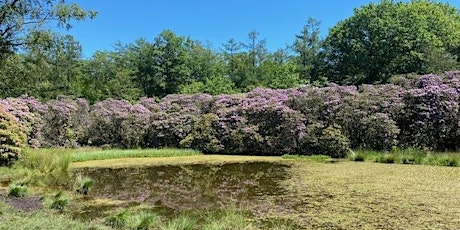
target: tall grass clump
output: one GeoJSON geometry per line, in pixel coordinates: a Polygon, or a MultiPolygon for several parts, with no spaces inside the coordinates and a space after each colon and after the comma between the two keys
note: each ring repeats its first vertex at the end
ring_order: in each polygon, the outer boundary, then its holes
{"type": "Polygon", "coordinates": [[[371,150],[357,150],[353,152],[355,153],[349,155],[348,158],[353,161],[367,161],[383,163],[413,164],[436,165],[441,166],[445,166],[456,167],[460,166],[460,154],[456,153],[451,153],[428,151],[415,148],[396,148],[391,151],[382,152],[371,150]]]}
{"type": "Polygon", "coordinates": [[[52,198],[50,206],[51,209],[62,210],[63,210],[65,206],[69,203],[69,199],[65,196],[64,195],[62,191],[60,191],[54,196],[52,198]]]}
{"type": "Polygon", "coordinates": [[[17,197],[22,197],[26,196],[28,192],[28,188],[26,186],[22,185],[13,184],[9,186],[8,192],[8,196],[17,197]]]}
{"type": "Polygon", "coordinates": [[[195,229],[197,224],[198,224],[197,219],[190,216],[186,214],[182,214],[173,219],[167,223],[165,225],[162,229],[167,230],[191,230],[195,229]]]}
{"type": "Polygon", "coordinates": [[[88,195],[88,194],[90,190],[93,186],[95,181],[90,178],[83,177],[77,177],[76,184],[77,182],[77,187],[76,192],[82,195],[88,195]]]}
{"type": "Polygon", "coordinates": [[[140,229],[152,229],[158,226],[160,221],[160,217],[156,214],[152,212],[144,211],[137,211],[123,210],[123,211],[113,214],[106,218],[104,222],[109,226],[116,229],[131,229],[135,230],[140,229]]]}
{"type": "Polygon", "coordinates": [[[70,162],[70,158],[69,154],[63,153],[58,150],[43,152],[39,150],[28,150],[22,158],[13,166],[23,173],[21,180],[24,183],[32,185],[44,185],[52,187],[67,187],[71,185],[71,173],[69,169],[70,162]]]}

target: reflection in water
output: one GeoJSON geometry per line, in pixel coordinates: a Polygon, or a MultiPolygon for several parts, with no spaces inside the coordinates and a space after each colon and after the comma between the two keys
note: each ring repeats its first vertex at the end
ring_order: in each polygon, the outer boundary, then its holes
{"type": "Polygon", "coordinates": [[[94,180],[95,184],[91,191],[90,195],[99,198],[106,198],[166,207],[178,210],[189,209],[215,208],[242,203],[266,195],[274,195],[283,194],[284,190],[278,183],[288,178],[287,170],[289,166],[277,163],[263,162],[251,162],[249,163],[236,163],[217,165],[202,164],[175,166],[156,166],[136,168],[120,168],[114,169],[102,168],[78,169],[76,173],[94,180]]]}

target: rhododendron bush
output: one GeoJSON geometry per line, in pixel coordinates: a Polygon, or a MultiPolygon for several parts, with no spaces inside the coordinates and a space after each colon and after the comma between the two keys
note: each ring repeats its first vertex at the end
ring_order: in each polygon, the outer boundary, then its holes
{"type": "Polygon", "coordinates": [[[29,97],[0,99],[0,105],[13,119],[31,147],[50,146],[72,147],[85,145],[130,148],[143,147],[182,147],[198,149],[207,153],[275,155],[290,154],[324,154],[336,157],[345,157],[350,148],[363,148],[379,150],[390,150],[396,147],[412,147],[436,150],[457,150],[460,146],[460,117],[459,113],[460,87],[460,72],[449,72],[443,75],[430,75],[394,80],[394,84],[377,85],[343,86],[332,84],[326,87],[303,86],[295,89],[276,90],[258,88],[245,94],[211,96],[206,94],[184,95],[169,95],[161,99],[143,98],[134,103],[123,100],[110,99],[89,105],[87,100],[65,97],[46,102],[41,102],[29,97]]]}

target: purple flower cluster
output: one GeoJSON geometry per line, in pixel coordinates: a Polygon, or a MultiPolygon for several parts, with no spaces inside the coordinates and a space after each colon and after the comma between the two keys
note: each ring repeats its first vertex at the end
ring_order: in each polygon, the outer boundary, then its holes
{"type": "Polygon", "coordinates": [[[110,99],[96,103],[90,107],[85,100],[65,97],[43,103],[28,97],[0,99],[0,105],[18,121],[31,146],[76,146],[83,145],[108,146],[128,148],[141,147],[185,147],[199,149],[208,153],[276,155],[289,154],[325,154],[337,157],[344,157],[351,148],[365,148],[379,150],[388,150],[398,146],[442,150],[457,150],[460,146],[460,79],[460,72],[449,72],[444,75],[427,75],[416,78],[395,81],[396,84],[351,86],[341,86],[333,84],[323,87],[304,86],[295,89],[279,90],[257,88],[245,94],[211,96],[206,94],[184,95],[169,95],[162,99],[143,98],[134,104],[127,101],[110,99]]]}

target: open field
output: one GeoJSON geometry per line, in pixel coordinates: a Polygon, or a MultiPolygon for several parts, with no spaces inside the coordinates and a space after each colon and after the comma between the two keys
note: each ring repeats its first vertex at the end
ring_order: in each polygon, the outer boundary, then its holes
{"type": "MultiPolygon", "coordinates": [[[[190,229],[200,229],[204,226],[221,226],[226,223],[214,222],[223,215],[214,213],[232,209],[238,210],[229,216],[242,221],[238,227],[209,229],[249,229],[457,229],[460,224],[460,168],[421,165],[383,164],[367,162],[335,161],[320,164],[313,159],[291,159],[272,157],[198,155],[193,156],[158,158],[134,158],[102,160],[71,163],[71,168],[80,174],[94,176],[95,184],[88,197],[82,198],[69,191],[70,203],[64,210],[70,224],[72,216],[78,222],[90,222],[96,229],[107,226],[107,218],[116,218],[121,210],[128,209],[128,213],[139,204],[143,214],[147,210],[158,214],[165,223],[175,223],[185,216],[192,218],[197,227],[190,229]],[[214,218],[212,224],[205,221],[214,218]],[[102,181],[105,177],[110,181],[102,181]]],[[[20,220],[37,221],[36,214],[17,214],[13,211],[2,211],[0,229],[20,223],[20,220]]],[[[180,228],[169,228],[164,224],[156,229],[182,229],[180,228]]],[[[55,215],[44,211],[41,215],[55,215]]]]}

